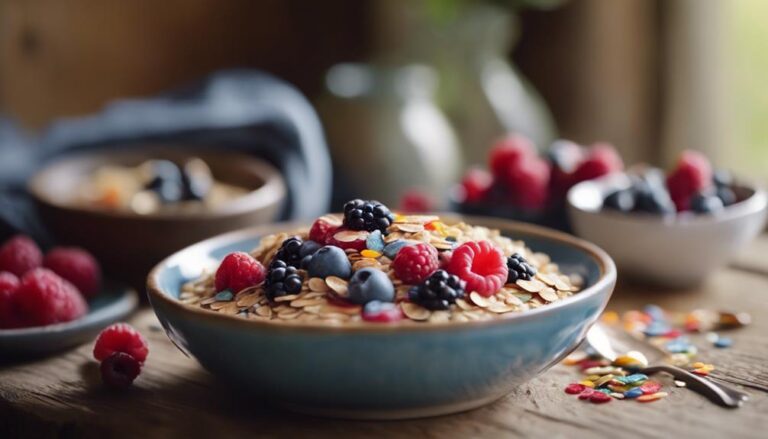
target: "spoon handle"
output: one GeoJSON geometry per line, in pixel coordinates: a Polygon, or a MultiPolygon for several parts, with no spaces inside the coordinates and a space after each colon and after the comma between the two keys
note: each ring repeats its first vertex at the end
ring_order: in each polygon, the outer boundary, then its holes
{"type": "Polygon", "coordinates": [[[650,374],[658,372],[665,372],[670,374],[677,380],[685,382],[687,387],[705,396],[712,401],[725,407],[734,408],[740,407],[748,398],[747,394],[732,388],[724,384],[720,384],[675,366],[667,365],[655,365],[643,369],[643,373],[650,374]]]}

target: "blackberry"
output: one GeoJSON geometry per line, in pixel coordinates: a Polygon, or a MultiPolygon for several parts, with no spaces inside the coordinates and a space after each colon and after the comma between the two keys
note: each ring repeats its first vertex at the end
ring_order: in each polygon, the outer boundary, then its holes
{"type": "Polygon", "coordinates": [[[394,216],[385,205],[377,201],[366,201],[359,199],[348,201],[344,206],[344,219],[343,223],[348,229],[355,230],[363,230],[370,231],[379,230],[384,233],[394,220],[394,216]]]}
{"type": "Polygon", "coordinates": [[[301,250],[303,242],[301,238],[295,236],[287,239],[281,244],[281,246],[275,255],[273,261],[283,261],[288,265],[300,269],[302,257],[301,250]]]}
{"type": "Polygon", "coordinates": [[[266,296],[272,301],[277,297],[289,294],[296,294],[301,291],[303,279],[297,268],[288,264],[282,260],[276,259],[271,263],[264,283],[266,296]]]}
{"type": "Polygon", "coordinates": [[[508,276],[507,283],[513,283],[519,280],[531,280],[533,275],[535,275],[537,271],[520,253],[514,253],[513,255],[507,258],[508,276]]]}
{"type": "Polygon", "coordinates": [[[466,283],[457,276],[449,274],[447,271],[441,269],[436,271],[422,283],[409,289],[409,300],[431,310],[445,310],[449,308],[450,304],[455,303],[456,299],[464,297],[466,283]]]}

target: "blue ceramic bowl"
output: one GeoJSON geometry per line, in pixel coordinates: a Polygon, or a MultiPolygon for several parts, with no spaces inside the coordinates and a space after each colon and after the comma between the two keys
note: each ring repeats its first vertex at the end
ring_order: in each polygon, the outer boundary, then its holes
{"type": "Polygon", "coordinates": [[[259,227],[222,235],[181,250],[156,266],[147,279],[150,302],[171,340],[184,352],[195,357],[204,367],[221,379],[273,403],[293,410],[326,416],[373,419],[392,419],[431,416],[467,410],[490,403],[557,363],[580,343],[607,303],[615,284],[616,270],[611,258],[596,246],[568,235],[535,226],[485,218],[464,218],[468,223],[500,229],[504,235],[525,240],[533,250],[547,252],[565,273],[579,273],[586,279],[586,288],[578,294],[551,305],[489,321],[411,325],[363,323],[333,327],[311,322],[302,323],[248,320],[184,305],[177,300],[182,283],[198,276],[203,267],[211,268],[229,252],[252,250],[263,235],[293,228],[296,224],[259,227]]]}

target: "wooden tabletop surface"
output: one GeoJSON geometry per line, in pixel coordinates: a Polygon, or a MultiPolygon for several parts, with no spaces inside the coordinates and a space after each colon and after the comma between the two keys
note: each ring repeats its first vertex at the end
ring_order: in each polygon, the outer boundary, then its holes
{"type": "MultiPolygon", "coordinates": [[[[193,360],[184,356],[167,340],[150,309],[141,310],[130,320],[150,341],[151,352],[143,373],[126,393],[116,393],[105,390],[100,383],[97,365],[91,358],[91,344],[48,359],[0,365],[0,437],[239,437],[416,437],[433,438],[472,437],[652,437],[747,438],[765,437],[768,426],[768,259],[768,236],[764,236],[730,266],[717,272],[701,287],[688,291],[660,291],[637,286],[619,285],[608,308],[615,310],[639,309],[651,302],[670,310],[683,311],[702,308],[749,311],[754,322],[748,327],[728,333],[736,341],[730,349],[715,349],[701,339],[699,358],[718,367],[713,376],[749,392],[750,400],[740,409],[722,409],[689,390],[668,386],[670,397],[646,405],[631,401],[616,401],[603,405],[589,404],[563,392],[563,387],[580,376],[575,368],[559,365],[523,386],[498,403],[462,414],[420,420],[377,422],[329,420],[281,412],[256,401],[231,394],[193,360]]],[[[665,377],[658,378],[666,384],[671,382],[665,377]]]]}

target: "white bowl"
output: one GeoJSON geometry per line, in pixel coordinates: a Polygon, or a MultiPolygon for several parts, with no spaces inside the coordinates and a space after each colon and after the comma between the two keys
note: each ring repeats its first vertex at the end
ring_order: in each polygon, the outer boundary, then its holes
{"type": "Polygon", "coordinates": [[[580,183],[573,187],[567,194],[568,209],[572,225],[576,234],[600,246],[610,254],[617,264],[620,274],[651,284],[676,288],[689,287],[701,283],[708,274],[725,265],[746,244],[764,229],[768,202],[765,192],[761,189],[737,185],[734,190],[742,201],[727,207],[720,214],[708,215],[698,215],[686,212],[681,214],[664,217],[640,213],[624,213],[602,208],[602,203],[605,196],[614,190],[631,186],[629,178],[622,173],[599,179],[580,183]]]}

